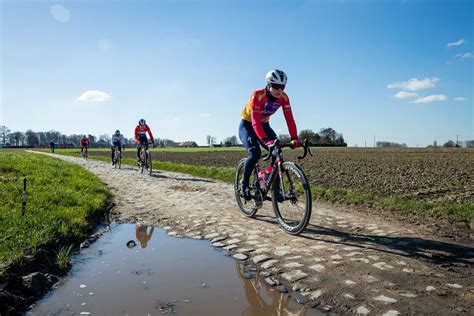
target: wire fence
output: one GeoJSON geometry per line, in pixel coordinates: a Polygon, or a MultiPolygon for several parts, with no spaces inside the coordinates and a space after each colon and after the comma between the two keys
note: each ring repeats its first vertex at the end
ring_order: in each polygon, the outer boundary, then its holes
{"type": "Polygon", "coordinates": [[[24,217],[26,213],[27,195],[27,178],[25,177],[14,177],[8,178],[4,177],[0,177],[0,182],[7,183],[12,183],[23,182],[23,189],[21,195],[21,203],[22,213],[22,217],[24,217]]]}

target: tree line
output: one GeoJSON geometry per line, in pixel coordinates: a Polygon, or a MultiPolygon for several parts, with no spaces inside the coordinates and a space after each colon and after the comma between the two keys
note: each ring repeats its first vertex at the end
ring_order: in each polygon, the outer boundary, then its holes
{"type": "MultiPolygon", "coordinates": [[[[80,139],[85,135],[90,141],[92,147],[106,147],[110,146],[111,136],[107,134],[104,134],[97,137],[91,134],[77,134],[65,135],[58,131],[52,130],[44,132],[35,132],[32,130],[27,130],[25,133],[17,131],[13,132],[6,126],[0,126],[0,143],[4,145],[18,147],[49,147],[51,142],[54,142],[56,146],[63,148],[69,148],[80,147],[80,139]]],[[[164,138],[155,138],[155,145],[159,147],[179,147],[183,145],[187,147],[197,147],[196,143],[192,141],[188,142],[176,142],[172,140],[164,138]]],[[[125,138],[126,144],[134,145],[135,143],[134,138],[125,138]]]]}
{"type": "MultiPolygon", "coordinates": [[[[12,132],[7,126],[0,126],[0,143],[18,147],[22,146],[35,147],[48,147],[52,141],[58,146],[63,148],[80,147],[80,140],[84,134],[77,134],[65,135],[58,131],[52,130],[44,132],[35,132],[31,129],[23,133],[18,131],[12,132]]],[[[308,139],[311,145],[322,146],[348,146],[342,135],[331,128],[323,128],[317,134],[310,129],[301,130],[298,136],[301,140],[308,139]]],[[[223,139],[218,143],[216,137],[207,134],[206,142],[209,147],[228,147],[241,146],[240,140],[234,135],[223,139]]],[[[181,142],[176,142],[170,139],[162,138],[155,138],[155,145],[159,147],[197,147],[197,143],[193,141],[181,142]]],[[[91,134],[86,134],[91,143],[91,147],[108,147],[112,138],[107,134],[102,134],[97,137],[91,134]]],[[[287,134],[281,134],[277,137],[284,143],[290,142],[292,138],[287,134]]],[[[126,144],[135,144],[134,138],[126,138],[126,144]]]]}

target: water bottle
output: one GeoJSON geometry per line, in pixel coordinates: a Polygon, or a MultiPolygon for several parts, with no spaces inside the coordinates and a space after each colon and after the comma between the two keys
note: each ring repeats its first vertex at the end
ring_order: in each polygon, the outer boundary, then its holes
{"type": "Polygon", "coordinates": [[[273,171],[272,166],[267,166],[267,168],[265,170],[265,180],[267,181],[269,177],[272,172],[273,171]]]}
{"type": "Polygon", "coordinates": [[[261,190],[265,190],[266,185],[265,183],[265,179],[266,175],[264,170],[260,170],[258,174],[258,178],[261,190]]]}

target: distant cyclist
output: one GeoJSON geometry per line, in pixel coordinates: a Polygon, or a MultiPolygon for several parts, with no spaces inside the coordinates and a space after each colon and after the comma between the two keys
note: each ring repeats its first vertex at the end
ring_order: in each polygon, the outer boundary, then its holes
{"type": "Polygon", "coordinates": [[[274,114],[280,107],[283,107],[283,112],[291,138],[292,148],[299,148],[302,144],[298,138],[296,125],[293,116],[288,95],[284,92],[287,82],[287,76],[282,70],[273,69],[266,74],[266,85],[265,89],[255,90],[252,94],[242,113],[242,119],[239,128],[239,137],[243,145],[247,149],[249,156],[245,163],[242,184],[242,192],[246,200],[251,200],[251,194],[249,188],[249,179],[253,169],[261,156],[260,144],[267,148],[273,144],[277,138],[276,134],[270,126],[269,123],[270,116],[274,114]]]}
{"type": "Polygon", "coordinates": [[[120,132],[120,130],[116,130],[111,139],[111,153],[112,165],[114,165],[114,152],[116,147],[118,146],[118,149],[120,153],[120,155],[123,148],[125,151],[125,140],[123,136],[120,132]]]}
{"type": "Polygon", "coordinates": [[[149,127],[144,119],[140,119],[138,124],[135,129],[134,139],[137,144],[137,161],[140,161],[140,145],[142,144],[144,145],[147,150],[148,148],[148,143],[147,134],[146,136],[147,132],[149,136],[152,143],[154,144],[154,139],[151,131],[149,127]]]}
{"type": "Polygon", "coordinates": [[[52,153],[54,153],[55,145],[54,141],[51,141],[50,144],[50,148],[52,153]]]}
{"type": "Polygon", "coordinates": [[[82,156],[83,154],[84,149],[87,150],[88,150],[89,144],[90,146],[90,142],[89,137],[88,139],[86,135],[82,135],[84,136],[80,139],[81,153],[82,156]]]}

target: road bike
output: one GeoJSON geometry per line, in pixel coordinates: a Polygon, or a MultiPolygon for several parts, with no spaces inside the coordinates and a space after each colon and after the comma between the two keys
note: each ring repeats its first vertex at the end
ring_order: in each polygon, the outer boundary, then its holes
{"type": "Polygon", "coordinates": [[[115,169],[121,169],[121,157],[122,159],[121,151],[119,146],[122,146],[120,145],[115,145],[114,147],[113,162],[115,169]]]}
{"type": "MultiPolygon", "coordinates": [[[[279,225],[288,233],[294,235],[298,235],[305,229],[309,222],[312,210],[312,197],[310,185],[302,168],[297,164],[292,162],[284,161],[282,149],[293,146],[290,144],[283,144],[277,139],[274,144],[268,148],[269,152],[263,157],[263,161],[268,161],[271,157],[271,165],[265,171],[260,169],[257,163],[252,172],[249,183],[249,188],[251,192],[251,201],[245,200],[242,190],[242,182],[246,158],[241,159],[237,165],[234,181],[234,188],[236,199],[240,209],[244,215],[251,218],[255,217],[258,210],[262,207],[265,200],[272,201],[273,209],[279,225]],[[271,197],[267,196],[271,191],[271,197]]],[[[308,140],[305,139],[303,143],[304,154],[297,159],[304,159],[308,153],[312,156],[308,140]]]]}
{"type": "Polygon", "coordinates": [[[140,143],[139,156],[139,160],[137,164],[141,173],[144,173],[145,169],[151,176],[152,172],[152,161],[151,156],[148,149],[148,145],[153,144],[151,143],[146,143],[142,142],[140,143]]]}

